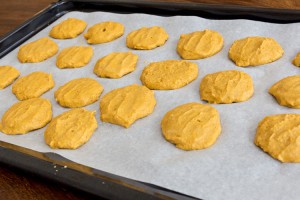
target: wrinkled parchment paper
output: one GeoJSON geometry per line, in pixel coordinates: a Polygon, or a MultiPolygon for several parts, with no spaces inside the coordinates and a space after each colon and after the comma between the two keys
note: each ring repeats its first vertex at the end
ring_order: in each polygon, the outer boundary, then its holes
{"type": "MultiPolygon", "coordinates": [[[[222,34],[225,42],[223,50],[215,56],[205,59],[193,61],[199,65],[199,75],[197,79],[183,88],[171,91],[155,91],[157,103],[154,113],[147,117],[137,121],[128,129],[119,126],[101,122],[99,118],[99,101],[85,108],[95,110],[99,126],[89,142],[77,150],[53,150],[44,143],[43,134],[45,128],[24,135],[10,136],[0,133],[0,140],[42,152],[55,152],[73,161],[98,169],[133,179],[150,183],[200,198],[209,200],[230,199],[286,199],[291,200],[300,198],[300,164],[283,164],[275,160],[255,146],[253,142],[258,122],[268,115],[283,113],[299,113],[299,110],[279,106],[272,96],[268,94],[268,88],[277,81],[287,76],[299,74],[299,68],[292,66],[291,61],[300,49],[300,24],[274,24],[245,20],[209,20],[198,17],[187,16],[163,17],[141,14],[117,14],[101,12],[86,13],[78,12],[70,12],[33,37],[28,42],[46,36],[54,25],[70,17],[74,17],[85,20],[89,28],[96,23],[110,20],[119,22],[125,25],[125,35],[116,40],[105,44],[93,45],[94,55],[91,61],[87,66],[77,69],[60,69],[55,66],[56,56],[40,63],[28,64],[19,63],[16,56],[18,48],[0,60],[0,65],[11,65],[20,70],[23,76],[35,71],[43,71],[52,73],[55,80],[55,88],[42,96],[52,101],[54,117],[67,110],[59,106],[54,99],[54,91],[60,86],[70,80],[81,77],[91,77],[100,82],[104,87],[104,92],[102,96],[113,89],[136,83],[141,84],[139,77],[144,67],[151,62],[169,59],[180,59],[176,52],[176,47],[180,34],[206,29],[216,30],[222,34]],[[160,128],[160,122],[165,113],[176,106],[190,102],[201,102],[199,95],[199,83],[206,74],[229,69],[241,70],[251,75],[254,81],[255,91],[254,96],[247,102],[224,105],[213,105],[220,113],[222,128],[222,132],[214,146],[205,150],[191,151],[182,151],[164,140],[160,128]],[[148,51],[132,51],[139,56],[136,70],[120,79],[109,79],[99,78],[93,74],[93,67],[98,59],[112,52],[129,50],[125,44],[126,35],[130,32],[143,26],[163,26],[169,34],[169,39],[164,46],[148,51]],[[276,62],[257,67],[241,68],[234,65],[228,58],[227,53],[233,41],[244,37],[257,35],[275,38],[285,50],[284,56],[276,62]]],[[[0,92],[0,115],[2,116],[7,109],[17,101],[10,86],[0,92]]],[[[75,45],[88,45],[81,34],[76,39],[62,40],[55,40],[58,44],[60,49],[75,45]]]]}

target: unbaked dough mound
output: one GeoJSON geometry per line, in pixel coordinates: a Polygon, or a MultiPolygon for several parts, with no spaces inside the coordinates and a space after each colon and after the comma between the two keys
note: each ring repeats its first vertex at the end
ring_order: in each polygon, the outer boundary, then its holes
{"type": "Polygon", "coordinates": [[[124,33],[125,28],[124,27],[121,23],[110,21],[105,22],[99,23],[94,25],[88,29],[87,33],[84,34],[85,39],[86,39],[89,44],[97,44],[106,43],[114,40],[122,36],[124,33]]]}
{"type": "Polygon", "coordinates": [[[50,37],[57,39],[68,39],[77,37],[80,34],[84,31],[87,25],[84,21],[79,19],[73,18],[68,18],[55,26],[52,28],[49,34],[50,37]]]}
{"type": "Polygon", "coordinates": [[[197,78],[198,74],[198,67],[196,63],[186,61],[178,60],[165,60],[167,61],[155,62],[151,63],[145,67],[141,75],[140,79],[144,85],[150,89],[161,90],[171,90],[180,88],[190,83],[197,78]]]}
{"type": "Polygon", "coordinates": [[[252,78],[248,74],[241,71],[235,70],[228,70],[206,75],[202,80],[200,84],[200,93],[201,99],[209,102],[210,103],[216,103],[218,104],[223,103],[227,104],[237,102],[242,102],[247,100],[251,98],[254,92],[254,88],[252,78]]]}
{"type": "Polygon", "coordinates": [[[168,35],[165,30],[161,27],[157,26],[152,26],[154,27],[144,27],[137,30],[133,31],[127,35],[126,42],[127,47],[132,49],[143,50],[150,50],[158,47],[164,45],[168,38],[168,35]]]}
{"type": "Polygon", "coordinates": [[[17,134],[24,134],[34,130],[42,128],[50,122],[52,118],[52,106],[49,100],[42,98],[35,98],[15,103],[5,112],[0,123],[0,131],[6,134],[14,135],[17,134]]]}
{"type": "Polygon", "coordinates": [[[202,31],[198,31],[186,34],[182,34],[180,37],[177,47],[177,51],[180,56],[184,59],[203,59],[214,55],[219,52],[222,48],[224,43],[223,38],[221,34],[215,31],[211,30],[206,30],[202,31]]]}
{"type": "Polygon", "coordinates": [[[198,103],[188,103],[179,106],[166,113],[162,120],[161,125],[163,135],[166,140],[176,145],[176,147],[185,150],[195,150],[204,149],[209,147],[213,145],[216,141],[221,132],[221,127],[219,114],[217,110],[211,106],[198,103]]]}
{"type": "Polygon", "coordinates": [[[20,47],[18,54],[18,58],[21,63],[32,63],[41,62],[55,55],[58,51],[58,45],[52,40],[46,37],[42,38],[26,44],[20,47]]]}
{"type": "Polygon", "coordinates": [[[65,112],[59,115],[52,120],[49,124],[44,134],[44,138],[46,143],[52,148],[69,149],[77,149],[88,141],[93,134],[97,127],[97,122],[95,116],[95,111],[89,111],[82,108],[77,108],[65,112]]]}
{"type": "Polygon", "coordinates": [[[277,101],[280,105],[289,107],[294,108],[300,108],[300,75],[296,75],[294,76],[290,76],[283,79],[274,84],[269,90],[269,93],[275,97],[277,101]]]}
{"type": "Polygon", "coordinates": [[[262,65],[265,64],[270,63],[277,60],[283,56],[284,51],[278,42],[272,38],[262,37],[256,36],[254,37],[248,37],[243,39],[237,40],[233,43],[229,51],[229,56],[232,61],[238,66],[242,67],[262,65]]]}
{"type": "Polygon", "coordinates": [[[257,128],[255,139],[254,143],[264,151],[270,155],[274,158],[282,162],[300,162],[300,147],[299,143],[300,133],[300,114],[279,114],[265,117],[259,124],[257,128]]]}
{"type": "Polygon", "coordinates": [[[156,104],[155,95],[154,97],[154,92],[150,90],[146,87],[135,84],[116,89],[111,91],[105,95],[103,97],[100,101],[100,107],[101,119],[103,122],[107,122],[119,125],[127,128],[137,120],[141,118],[145,117],[152,113],[156,104]]]}

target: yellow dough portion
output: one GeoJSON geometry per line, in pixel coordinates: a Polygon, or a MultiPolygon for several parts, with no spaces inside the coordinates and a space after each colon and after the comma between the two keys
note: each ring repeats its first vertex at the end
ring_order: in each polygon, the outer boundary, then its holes
{"type": "Polygon", "coordinates": [[[18,58],[21,63],[34,63],[43,61],[55,55],[58,51],[58,46],[55,42],[50,39],[46,37],[34,41],[26,44],[20,47],[18,54],[18,58]]]}
{"type": "Polygon", "coordinates": [[[300,147],[299,143],[300,131],[300,114],[280,114],[278,115],[274,115],[265,117],[259,124],[257,128],[255,139],[254,143],[264,151],[270,155],[274,158],[282,162],[300,162],[300,147]]]}
{"type": "Polygon", "coordinates": [[[0,131],[4,133],[13,135],[18,134],[24,134],[34,130],[39,129],[43,127],[51,121],[52,117],[52,107],[50,101],[46,99],[42,98],[35,98],[16,103],[9,108],[4,114],[0,123],[0,131]]]}
{"type": "Polygon", "coordinates": [[[103,90],[103,89],[102,85],[95,80],[91,78],[79,78],[70,81],[64,85],[58,88],[58,89],[54,94],[56,100],[60,105],[64,107],[73,108],[82,107],[93,103],[98,100],[103,90]]]}
{"type": "Polygon", "coordinates": [[[168,60],[166,61],[158,62],[154,62],[145,67],[141,75],[140,79],[144,85],[150,89],[163,90],[168,90],[177,89],[182,87],[188,84],[197,78],[198,74],[198,67],[196,63],[186,61],[178,60],[168,60]]]}
{"type": "Polygon", "coordinates": [[[293,64],[298,67],[300,67],[300,51],[296,56],[293,61],[293,64]]]}
{"type": "Polygon", "coordinates": [[[163,45],[167,41],[168,37],[168,35],[165,30],[161,27],[157,26],[152,26],[154,27],[144,27],[137,30],[133,31],[127,35],[126,42],[127,47],[132,49],[145,50],[150,50],[163,45]]]}
{"type": "Polygon", "coordinates": [[[85,21],[79,19],[73,18],[69,18],[65,20],[53,27],[48,35],[56,39],[65,39],[74,38],[76,37],[84,31],[87,25],[85,21]]]}
{"type": "Polygon", "coordinates": [[[232,61],[235,62],[236,65],[241,67],[254,66],[266,64],[277,60],[282,57],[284,51],[281,46],[277,42],[277,41],[272,38],[262,37],[256,36],[254,37],[248,37],[243,39],[237,40],[233,43],[229,51],[229,56],[232,61]]]}
{"type": "Polygon", "coordinates": [[[179,106],[166,113],[162,120],[161,124],[162,132],[166,140],[176,145],[176,147],[185,150],[195,150],[204,149],[209,147],[213,145],[221,132],[221,127],[219,114],[217,110],[211,106],[198,103],[188,103],[179,106]]]}
{"type": "Polygon", "coordinates": [[[44,134],[44,138],[47,145],[48,145],[52,148],[69,149],[76,149],[86,143],[90,138],[92,136],[98,125],[95,116],[95,111],[89,111],[82,108],[77,108],[63,113],[54,118],[49,124],[44,134]]]}
{"type": "Polygon", "coordinates": [[[0,66],[0,90],[3,89],[11,84],[12,84],[13,81],[19,77],[20,73],[18,70],[11,66],[0,66]]]}
{"type": "Polygon", "coordinates": [[[62,69],[65,68],[79,68],[84,66],[89,63],[93,55],[93,48],[88,46],[73,46],[71,47],[70,47],[63,49],[57,57],[57,59],[56,63],[57,67],[62,69]]]}
{"type": "Polygon", "coordinates": [[[289,107],[294,108],[300,108],[300,75],[296,75],[294,76],[290,76],[283,79],[274,84],[269,90],[269,93],[275,97],[277,101],[280,105],[289,107]]]}
{"type": "Polygon", "coordinates": [[[12,87],[12,91],[16,96],[19,100],[23,100],[40,97],[43,94],[54,87],[54,81],[51,74],[48,74],[44,72],[38,71],[39,72],[34,72],[20,78],[14,83],[12,87]]]}
{"type": "Polygon", "coordinates": [[[106,43],[114,40],[122,36],[124,33],[125,28],[124,27],[121,23],[110,21],[106,21],[108,22],[104,22],[96,24],[88,29],[87,33],[84,34],[85,39],[86,39],[89,44],[97,44],[106,43]]]}
{"type": "Polygon", "coordinates": [[[181,35],[177,46],[177,51],[180,56],[184,59],[201,59],[209,57],[214,55],[219,52],[222,48],[224,43],[223,38],[221,34],[215,31],[211,30],[205,30],[203,31],[199,31],[181,35]]]}
{"type": "Polygon", "coordinates": [[[201,99],[209,102],[210,103],[223,103],[227,104],[235,102],[242,102],[247,100],[251,98],[254,92],[254,88],[252,78],[248,74],[241,71],[235,70],[228,70],[206,75],[202,80],[200,84],[200,93],[201,99]]]}
{"type": "Polygon", "coordinates": [[[116,89],[111,91],[105,95],[103,97],[100,102],[101,121],[119,125],[128,128],[132,124],[138,119],[145,117],[152,113],[156,104],[155,95],[154,97],[154,92],[150,90],[146,87],[135,84],[121,88],[116,89]]]}
{"type": "Polygon", "coordinates": [[[137,55],[130,52],[114,52],[98,60],[94,68],[94,73],[98,76],[104,78],[120,78],[125,75],[135,70],[136,65],[137,63],[138,57],[137,55]]]}

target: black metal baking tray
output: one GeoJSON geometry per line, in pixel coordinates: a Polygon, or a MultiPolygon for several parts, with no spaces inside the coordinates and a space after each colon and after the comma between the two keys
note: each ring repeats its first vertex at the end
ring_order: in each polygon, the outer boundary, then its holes
{"type": "MultiPolygon", "coordinates": [[[[17,28],[0,39],[0,59],[31,37],[60,17],[71,11],[82,11],[86,12],[101,11],[120,13],[146,13],[164,16],[185,15],[199,16],[210,19],[217,19],[221,20],[232,19],[247,19],[277,23],[287,23],[300,22],[300,10],[272,9],[251,7],[215,5],[211,4],[191,3],[176,3],[152,1],[122,0],[63,0],[52,4],[27,21],[17,28]]],[[[0,141],[0,163],[16,167],[43,177],[98,196],[110,199],[197,199],[192,197],[154,185],[132,180],[75,163],[53,153],[42,153],[0,141]]]]}

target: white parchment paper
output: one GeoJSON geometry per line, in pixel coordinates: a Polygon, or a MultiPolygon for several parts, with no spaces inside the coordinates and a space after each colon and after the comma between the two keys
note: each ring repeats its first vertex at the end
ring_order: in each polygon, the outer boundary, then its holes
{"type": "MultiPolygon", "coordinates": [[[[72,12],[67,14],[29,40],[28,42],[46,36],[53,26],[69,17],[74,17],[85,20],[89,28],[96,23],[110,20],[119,22],[125,25],[125,35],[111,43],[93,45],[94,55],[91,61],[87,66],[77,69],[60,69],[55,66],[56,56],[40,63],[28,64],[20,64],[17,59],[18,48],[0,60],[0,65],[11,65],[17,68],[23,76],[35,71],[43,71],[52,73],[55,80],[55,88],[42,96],[50,99],[53,105],[53,111],[54,117],[67,110],[59,106],[54,99],[54,91],[60,86],[70,80],[81,77],[93,77],[105,87],[102,96],[113,89],[136,83],[141,84],[139,77],[144,67],[151,62],[169,59],[180,59],[176,52],[176,47],[180,34],[207,29],[216,30],[222,34],[225,42],[223,50],[215,56],[205,59],[193,61],[199,65],[199,75],[197,79],[183,88],[171,91],[155,91],[157,103],[154,113],[147,117],[137,121],[128,129],[100,121],[99,101],[85,108],[95,110],[99,126],[89,142],[77,150],[53,150],[44,143],[43,134],[45,128],[30,133],[25,135],[11,136],[0,134],[0,140],[42,152],[55,152],[73,161],[98,169],[133,179],[154,184],[207,200],[232,199],[286,199],[291,200],[300,198],[300,164],[283,164],[275,160],[255,146],[253,142],[258,122],[268,115],[283,113],[299,113],[299,110],[279,106],[272,96],[268,94],[268,88],[281,79],[287,76],[299,74],[299,68],[293,66],[290,62],[300,49],[300,24],[274,24],[245,20],[209,20],[198,17],[187,16],[163,17],[141,14],[117,14],[101,12],[86,13],[78,12],[72,12]],[[190,102],[201,102],[199,95],[199,83],[206,74],[229,69],[241,70],[251,75],[254,81],[255,91],[254,96],[247,102],[224,105],[213,105],[220,113],[222,128],[222,132],[214,146],[205,150],[191,151],[183,151],[164,140],[160,128],[160,122],[165,113],[176,106],[190,102]],[[98,59],[112,52],[130,50],[126,47],[125,40],[128,33],[143,26],[155,26],[163,26],[169,35],[169,39],[164,46],[148,51],[132,51],[139,56],[136,70],[120,79],[109,79],[99,78],[93,74],[93,67],[98,59]],[[241,68],[236,66],[229,60],[227,55],[231,44],[236,40],[244,37],[257,35],[275,38],[285,50],[284,56],[279,60],[273,63],[257,67],[241,68]]],[[[0,92],[0,115],[2,116],[7,109],[17,101],[10,86],[0,92]]],[[[58,44],[60,49],[75,45],[88,45],[82,35],[74,39],[66,40],[55,40],[58,44]]]]}

